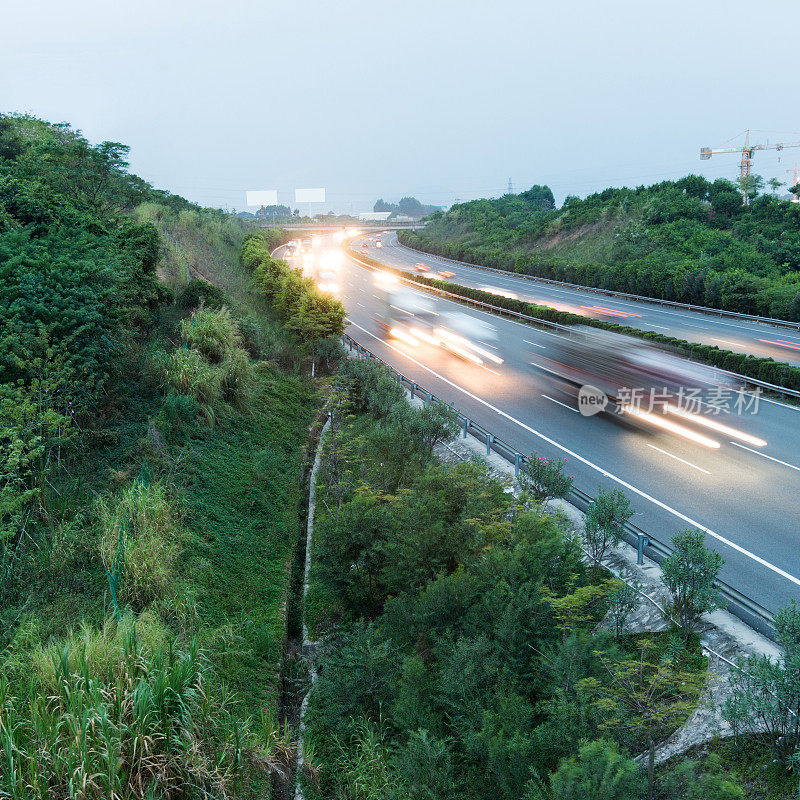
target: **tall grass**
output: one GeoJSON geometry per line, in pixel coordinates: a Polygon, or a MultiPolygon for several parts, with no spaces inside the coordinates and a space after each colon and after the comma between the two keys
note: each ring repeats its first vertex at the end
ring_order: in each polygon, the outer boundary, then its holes
{"type": "Polygon", "coordinates": [[[95,503],[101,526],[100,549],[102,559],[108,573],[122,572],[117,598],[120,603],[128,603],[139,610],[156,600],[165,598],[171,586],[175,564],[179,552],[180,530],[180,517],[162,484],[156,482],[146,486],[139,480],[124,487],[114,499],[101,498],[95,503]]]}
{"type": "Polygon", "coordinates": [[[96,669],[85,649],[77,649],[69,643],[51,652],[52,691],[27,697],[14,696],[7,678],[0,674],[0,795],[21,800],[52,800],[56,798],[79,798],[83,800],[140,800],[195,797],[239,798],[250,793],[243,784],[244,772],[283,773],[290,754],[279,743],[273,729],[257,735],[250,720],[240,720],[231,715],[227,696],[217,700],[207,691],[208,679],[204,659],[194,643],[182,651],[171,646],[155,654],[141,644],[131,626],[121,632],[119,660],[103,674],[96,669]]]}
{"type": "Polygon", "coordinates": [[[190,347],[198,351],[211,363],[218,364],[228,355],[242,346],[242,339],[237,321],[233,318],[228,308],[214,309],[207,308],[202,305],[187,319],[182,320],[180,324],[181,335],[185,343],[190,347]]]}

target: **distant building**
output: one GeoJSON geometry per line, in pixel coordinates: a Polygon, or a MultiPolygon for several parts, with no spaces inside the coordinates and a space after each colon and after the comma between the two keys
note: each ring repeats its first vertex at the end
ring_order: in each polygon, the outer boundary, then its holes
{"type": "Polygon", "coordinates": [[[391,216],[392,212],[390,210],[385,212],[365,212],[357,214],[360,221],[386,221],[391,216]]]}

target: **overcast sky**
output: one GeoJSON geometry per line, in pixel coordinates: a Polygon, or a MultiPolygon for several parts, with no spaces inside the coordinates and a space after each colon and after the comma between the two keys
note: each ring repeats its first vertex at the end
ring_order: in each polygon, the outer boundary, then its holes
{"type": "MultiPolygon", "coordinates": [[[[113,140],[131,145],[131,169],[154,184],[206,205],[243,209],[245,189],[278,189],[280,202],[293,204],[293,188],[327,187],[329,206],[345,211],[370,211],[377,196],[395,200],[406,193],[435,204],[503,193],[510,176],[516,191],[535,183],[549,183],[560,201],[567,194],[584,195],[610,185],[638,185],[693,172],[735,178],[738,156],[725,154],[700,163],[700,145],[720,146],[750,126],[754,142],[800,141],[799,0],[771,0],[758,4],[736,0],[566,0],[544,3],[533,0],[425,0],[306,2],[302,0],[126,0],[4,0],[0,25],[0,111],[28,112],[52,121],[69,121],[92,141],[113,140]]],[[[799,149],[755,154],[756,173],[788,180],[787,170],[800,160],[799,149]]]]}

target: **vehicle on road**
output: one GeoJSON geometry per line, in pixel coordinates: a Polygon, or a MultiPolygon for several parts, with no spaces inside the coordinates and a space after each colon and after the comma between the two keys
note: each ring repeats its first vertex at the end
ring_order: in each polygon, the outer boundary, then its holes
{"type": "Polygon", "coordinates": [[[310,253],[312,250],[312,239],[309,237],[301,239],[301,252],[306,253],[310,253]]]}
{"type": "Polygon", "coordinates": [[[420,272],[429,272],[431,268],[427,265],[421,262],[419,262],[414,265],[415,270],[419,271],[420,272]]]}
{"type": "Polygon", "coordinates": [[[440,270],[436,273],[442,278],[447,279],[455,277],[455,272],[448,270],[440,270]]]}
{"type": "Polygon", "coordinates": [[[720,412],[730,410],[730,401],[746,394],[743,386],[710,367],[696,363],[632,337],[585,326],[575,326],[569,332],[548,340],[548,354],[537,354],[537,364],[554,382],[554,388],[577,403],[577,409],[586,416],[604,412],[639,428],[666,431],[709,448],[720,448],[720,442],[712,437],[714,432],[761,448],[768,443],[720,420],[720,412]]]}

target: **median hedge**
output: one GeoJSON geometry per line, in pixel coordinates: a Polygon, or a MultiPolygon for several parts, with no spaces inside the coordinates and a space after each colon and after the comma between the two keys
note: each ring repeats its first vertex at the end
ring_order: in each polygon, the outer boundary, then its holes
{"type": "MultiPolygon", "coordinates": [[[[529,303],[447,281],[414,274],[413,279],[418,283],[468,299],[482,302],[549,322],[565,325],[584,325],[640,338],[669,347],[686,357],[748,377],[791,389],[800,390],[800,368],[772,359],[743,354],[700,343],[691,342],[652,331],[645,331],[607,321],[594,319],[544,306],[529,303]]],[[[407,276],[406,271],[388,266],[367,256],[359,255],[360,259],[374,267],[407,276]]]]}

